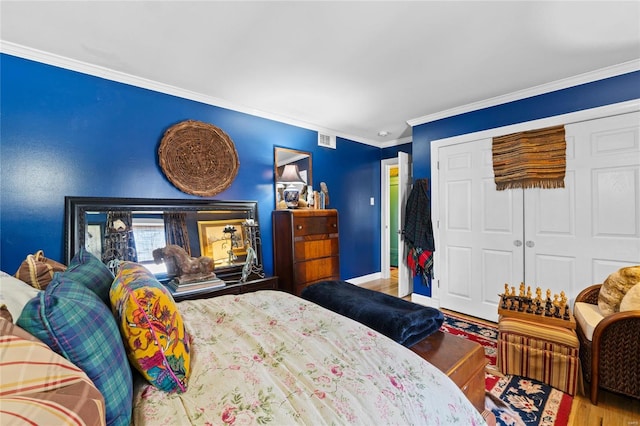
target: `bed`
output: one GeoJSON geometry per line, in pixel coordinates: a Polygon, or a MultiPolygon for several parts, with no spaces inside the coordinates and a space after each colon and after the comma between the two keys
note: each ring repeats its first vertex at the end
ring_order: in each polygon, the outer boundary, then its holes
{"type": "Polygon", "coordinates": [[[361,324],[292,295],[277,291],[261,291],[234,296],[230,295],[203,300],[183,301],[178,304],[188,331],[192,338],[192,369],[187,391],[168,395],[140,379],[134,385],[133,421],[135,425],[216,424],[421,424],[453,424],[476,425],[484,424],[484,420],[453,382],[437,369],[406,348],[361,324]]]}
{"type": "MultiPolygon", "coordinates": [[[[57,274],[45,290],[39,291],[5,274],[0,274],[0,293],[25,296],[21,302],[8,304],[16,323],[65,357],[86,374],[77,380],[94,384],[104,399],[104,409],[96,396],[79,404],[106,413],[106,419],[94,419],[94,424],[133,425],[315,424],[484,425],[485,420],[455,384],[445,374],[410,350],[362,324],[289,293],[270,290],[174,303],[167,290],[142,267],[133,263],[122,266],[115,280],[102,263],[81,249],[64,273],[57,274]],[[135,360],[125,347],[140,346],[140,328],[134,328],[133,341],[118,325],[120,288],[139,307],[149,305],[159,321],[170,318],[166,325],[179,339],[164,342],[165,357],[174,372],[184,372],[180,390],[167,391],[134,368],[135,360]],[[180,364],[184,356],[172,357],[167,350],[188,343],[188,363],[180,364]]],[[[152,357],[138,357],[149,367],[163,367],[166,362],[152,357]]],[[[142,333],[157,333],[166,326],[159,325],[142,333]]],[[[5,424],[6,419],[0,412],[0,423],[5,424]]],[[[125,316],[125,323],[129,324],[132,317],[125,316]]]]}

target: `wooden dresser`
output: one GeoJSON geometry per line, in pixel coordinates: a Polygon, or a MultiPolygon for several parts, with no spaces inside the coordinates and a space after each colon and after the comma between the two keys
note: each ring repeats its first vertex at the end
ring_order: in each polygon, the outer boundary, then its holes
{"type": "Polygon", "coordinates": [[[272,212],[273,226],[274,275],[278,276],[279,289],[298,295],[306,287],[316,282],[327,280],[339,280],[339,241],[338,212],[332,209],[294,209],[290,210],[276,210],[272,212]]]}

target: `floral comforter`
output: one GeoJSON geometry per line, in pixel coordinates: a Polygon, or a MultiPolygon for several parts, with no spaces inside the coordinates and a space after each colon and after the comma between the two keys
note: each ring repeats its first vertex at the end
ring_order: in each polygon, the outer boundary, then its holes
{"type": "Polygon", "coordinates": [[[484,425],[484,420],[453,382],[437,369],[411,351],[363,325],[290,294],[276,291],[261,291],[237,296],[229,295],[210,299],[180,302],[178,306],[192,338],[192,369],[187,391],[182,394],[167,394],[141,381],[136,383],[133,419],[136,425],[185,425],[263,424],[284,425],[296,424],[429,425],[484,425]]]}

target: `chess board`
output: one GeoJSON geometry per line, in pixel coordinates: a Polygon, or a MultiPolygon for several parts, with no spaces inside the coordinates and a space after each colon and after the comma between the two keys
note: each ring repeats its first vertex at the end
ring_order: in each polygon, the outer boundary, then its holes
{"type": "Polygon", "coordinates": [[[530,287],[526,291],[522,283],[518,294],[513,286],[509,292],[509,287],[505,283],[505,292],[500,295],[500,302],[498,308],[498,312],[499,316],[516,318],[536,323],[567,328],[574,330],[576,329],[576,322],[567,303],[567,300],[563,292],[559,295],[555,295],[552,300],[549,289],[546,293],[546,298],[542,297],[540,288],[537,288],[535,297],[532,295],[530,287]]]}

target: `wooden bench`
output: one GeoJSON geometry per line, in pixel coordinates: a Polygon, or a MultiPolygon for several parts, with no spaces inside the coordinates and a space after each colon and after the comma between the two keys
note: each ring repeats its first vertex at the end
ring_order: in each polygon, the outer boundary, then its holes
{"type": "Polygon", "coordinates": [[[472,341],[440,331],[433,334],[409,348],[443,372],[459,387],[480,413],[485,412],[485,368],[488,363],[482,345],[472,341]]]}

